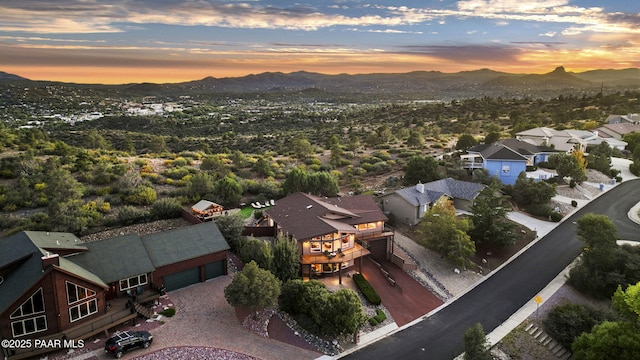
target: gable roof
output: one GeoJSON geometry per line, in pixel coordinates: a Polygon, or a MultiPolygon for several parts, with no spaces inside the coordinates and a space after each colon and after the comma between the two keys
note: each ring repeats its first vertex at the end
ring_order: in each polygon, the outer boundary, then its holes
{"type": "Polygon", "coordinates": [[[34,244],[38,247],[56,253],[56,251],[64,250],[85,251],[88,249],[83,242],[73,234],[70,233],[56,232],[28,231],[24,231],[34,244]]]}
{"type": "Polygon", "coordinates": [[[299,192],[279,200],[276,205],[263,211],[276,222],[282,231],[287,233],[298,240],[308,239],[313,237],[335,232],[357,232],[353,225],[388,220],[372,198],[367,195],[361,195],[333,198],[323,198],[299,192]]]}
{"type": "Polygon", "coordinates": [[[501,144],[513,150],[522,155],[533,155],[541,153],[554,152],[558,151],[547,146],[539,145],[535,145],[526,141],[520,139],[514,138],[510,138],[497,141],[501,144]]]}
{"type": "Polygon", "coordinates": [[[142,243],[151,262],[156,268],[195,258],[217,252],[224,251],[230,249],[228,244],[214,222],[211,221],[163,232],[146,235],[141,237],[142,243]]]}
{"type": "Polygon", "coordinates": [[[425,190],[421,193],[418,189],[419,186],[412,186],[397,190],[394,192],[414,206],[433,203],[438,200],[441,196],[446,195],[452,198],[471,200],[475,199],[485,186],[482,184],[453,179],[454,178],[448,178],[422,184],[425,190]]]}
{"type": "Polygon", "coordinates": [[[598,132],[601,137],[620,137],[623,135],[633,132],[640,131],[640,124],[624,123],[615,123],[611,124],[606,124],[602,126],[597,129],[598,132]]]}
{"type": "Polygon", "coordinates": [[[222,207],[222,206],[216,203],[206,200],[202,199],[204,200],[201,200],[197,203],[192,206],[192,210],[200,211],[201,212],[207,210],[211,208],[217,208],[222,207]]]}
{"type": "Polygon", "coordinates": [[[58,265],[53,266],[54,270],[62,271],[107,289],[108,283],[133,276],[154,271],[158,267],[229,249],[229,246],[213,221],[142,237],[132,234],[81,244],[75,235],[68,233],[25,231],[0,239],[0,270],[3,280],[0,284],[0,313],[4,311],[43,277],[42,257],[50,251],[55,254],[57,250],[78,250],[73,255],[58,257],[58,265]]]}
{"type": "Polygon", "coordinates": [[[128,234],[112,238],[91,242],[85,244],[89,251],[67,257],[69,260],[80,266],[89,270],[97,275],[104,281],[108,283],[131,277],[137,275],[150,272],[155,269],[139,236],[135,234],[128,234]]]}
{"type": "Polygon", "coordinates": [[[516,136],[529,137],[534,137],[549,138],[555,136],[557,136],[558,131],[554,129],[546,127],[536,127],[538,128],[534,128],[526,130],[516,133],[516,136]]]}
{"type": "MultiPolygon", "coordinates": [[[[24,231],[0,240],[0,271],[3,275],[3,281],[0,285],[0,312],[4,311],[28,290],[41,280],[46,272],[43,272],[42,257],[49,253],[41,248],[36,244],[48,244],[50,239],[63,239],[73,239],[73,235],[64,233],[29,231],[24,231]]],[[[108,287],[96,274],[62,257],[58,257],[59,265],[53,267],[103,287],[108,287]]]]}
{"type": "Polygon", "coordinates": [[[31,241],[25,232],[21,232],[0,240],[0,271],[3,275],[3,281],[0,285],[0,313],[4,311],[29,289],[37,283],[43,276],[41,258],[43,254],[39,248],[31,241]]]}
{"type": "Polygon", "coordinates": [[[470,152],[476,152],[480,154],[486,160],[500,160],[523,161],[527,161],[528,159],[514,150],[507,147],[498,142],[491,144],[486,144],[478,145],[473,147],[468,150],[470,152]]]}

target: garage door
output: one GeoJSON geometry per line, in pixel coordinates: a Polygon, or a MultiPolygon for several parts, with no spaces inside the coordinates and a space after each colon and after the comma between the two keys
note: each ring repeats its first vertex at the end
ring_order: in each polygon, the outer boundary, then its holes
{"type": "Polygon", "coordinates": [[[175,290],[193,284],[200,282],[200,272],[198,266],[184,271],[169,275],[164,276],[164,280],[165,286],[168,291],[175,290]]]}
{"type": "Polygon", "coordinates": [[[225,260],[215,262],[205,265],[205,275],[207,280],[210,279],[215,278],[224,274],[225,260]]]}

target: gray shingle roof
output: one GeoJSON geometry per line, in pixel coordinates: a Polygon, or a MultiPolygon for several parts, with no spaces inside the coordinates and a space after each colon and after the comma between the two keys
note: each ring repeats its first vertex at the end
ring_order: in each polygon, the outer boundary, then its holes
{"type": "Polygon", "coordinates": [[[407,187],[394,192],[414,206],[418,206],[424,204],[429,204],[434,202],[444,195],[454,198],[469,200],[475,199],[485,186],[481,184],[458,180],[451,178],[447,178],[423,184],[424,190],[422,193],[417,190],[417,186],[407,187]]]}
{"type": "Polygon", "coordinates": [[[475,152],[480,153],[485,160],[489,159],[492,160],[506,160],[527,161],[527,158],[515,151],[499,143],[495,143],[493,144],[485,144],[476,146],[469,149],[469,152],[475,152]]]}
{"type": "Polygon", "coordinates": [[[205,222],[200,224],[176,229],[164,232],[146,235],[141,237],[142,242],[152,264],[157,268],[190,259],[230,249],[228,244],[214,222],[205,222]]]}
{"type": "Polygon", "coordinates": [[[22,232],[0,240],[0,270],[12,268],[14,269],[4,274],[3,281],[0,285],[0,312],[4,311],[30,288],[36,284],[42,277],[42,262],[41,257],[44,255],[41,251],[29,238],[26,233],[22,232]]]}
{"type": "MultiPolygon", "coordinates": [[[[45,244],[50,244],[50,239],[55,245],[55,239],[69,239],[73,242],[73,235],[65,233],[24,231],[0,240],[0,269],[11,270],[4,274],[3,281],[0,285],[0,312],[2,312],[39,281],[43,278],[42,263],[42,257],[48,253],[37,246],[36,243],[45,244]]],[[[96,274],[73,263],[65,258],[60,257],[58,268],[100,286],[108,287],[96,274]]]]}
{"type": "Polygon", "coordinates": [[[91,242],[85,244],[89,251],[67,257],[69,260],[83,267],[99,276],[102,280],[108,283],[131,277],[137,275],[150,272],[155,269],[139,236],[135,234],[129,234],[112,238],[91,242]]]}
{"type": "Polygon", "coordinates": [[[0,269],[3,274],[3,281],[0,285],[0,312],[4,311],[43,277],[41,257],[48,252],[42,248],[50,249],[54,254],[56,249],[74,249],[80,252],[73,255],[59,258],[58,269],[106,288],[108,283],[140,274],[152,272],[158,267],[229,249],[229,246],[213,221],[142,237],[133,234],[87,243],[79,244],[74,234],[64,233],[24,231],[0,240],[0,269]]]}

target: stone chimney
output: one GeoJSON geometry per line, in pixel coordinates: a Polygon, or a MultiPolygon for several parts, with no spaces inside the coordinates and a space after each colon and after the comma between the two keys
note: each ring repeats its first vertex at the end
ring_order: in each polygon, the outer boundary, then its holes
{"type": "Polygon", "coordinates": [[[42,264],[42,269],[45,270],[51,266],[53,265],[58,266],[59,266],[59,256],[58,254],[54,254],[46,253],[46,255],[42,257],[41,256],[42,264]]]}
{"type": "Polygon", "coordinates": [[[416,186],[416,190],[420,193],[424,193],[424,183],[423,185],[420,181],[416,186]]]}

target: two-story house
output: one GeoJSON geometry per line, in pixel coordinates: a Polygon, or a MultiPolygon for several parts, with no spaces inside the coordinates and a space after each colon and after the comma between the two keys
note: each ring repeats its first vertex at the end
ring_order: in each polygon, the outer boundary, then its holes
{"type": "Polygon", "coordinates": [[[365,195],[331,198],[323,198],[299,192],[279,200],[275,206],[264,210],[264,214],[273,222],[277,232],[287,234],[297,240],[301,257],[300,262],[303,277],[308,278],[324,275],[338,274],[340,283],[344,270],[361,265],[362,258],[368,255],[381,259],[389,259],[393,243],[393,232],[385,230],[385,223],[388,219],[377,205],[372,197],[365,195]]]}
{"type": "Polygon", "coordinates": [[[475,146],[469,149],[467,154],[461,155],[462,167],[468,169],[484,169],[488,171],[490,176],[496,176],[503,184],[514,184],[519,174],[526,171],[527,166],[532,166],[548,160],[548,156],[561,151],[542,145],[534,145],[527,141],[519,139],[505,139],[491,144],[483,144],[475,146]]]}

